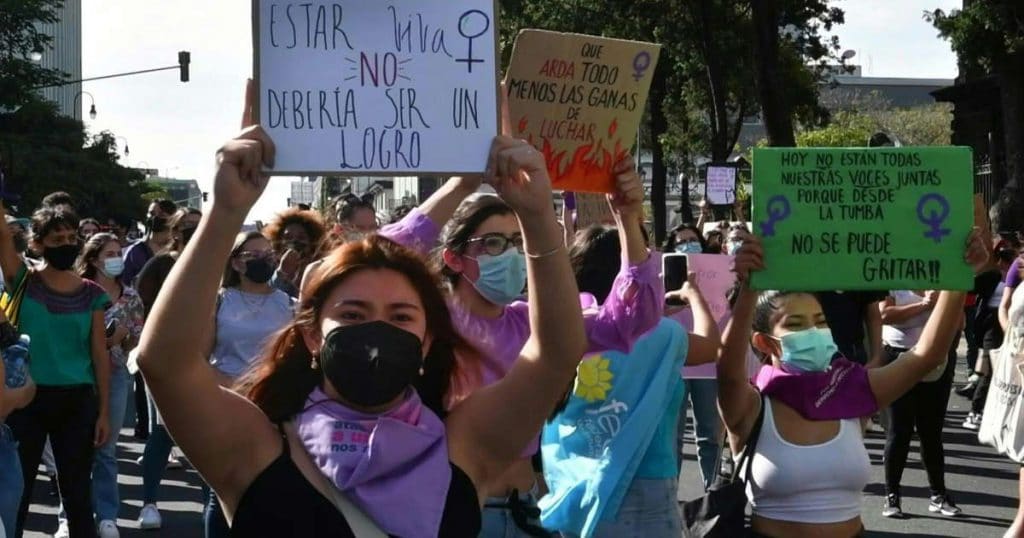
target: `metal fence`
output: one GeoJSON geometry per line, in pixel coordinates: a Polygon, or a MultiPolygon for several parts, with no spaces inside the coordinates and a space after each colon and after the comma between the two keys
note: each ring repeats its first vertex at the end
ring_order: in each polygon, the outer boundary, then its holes
{"type": "Polygon", "coordinates": [[[974,179],[974,194],[982,194],[986,208],[991,207],[996,201],[999,195],[1000,187],[997,183],[997,177],[994,173],[991,164],[985,163],[976,167],[974,179]]]}

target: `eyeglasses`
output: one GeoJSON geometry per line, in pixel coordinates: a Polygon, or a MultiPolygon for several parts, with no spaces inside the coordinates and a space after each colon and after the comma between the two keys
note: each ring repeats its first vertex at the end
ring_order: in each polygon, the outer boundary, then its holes
{"type": "Polygon", "coordinates": [[[491,233],[470,239],[467,243],[467,252],[473,250],[476,254],[483,253],[492,256],[496,256],[500,255],[512,247],[515,247],[519,253],[525,253],[523,239],[521,234],[515,234],[511,238],[499,233],[491,233]]]}

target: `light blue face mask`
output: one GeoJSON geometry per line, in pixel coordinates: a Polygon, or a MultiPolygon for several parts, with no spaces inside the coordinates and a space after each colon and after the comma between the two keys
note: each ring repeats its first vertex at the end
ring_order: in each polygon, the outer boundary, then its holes
{"type": "Polygon", "coordinates": [[[780,360],[782,364],[782,369],[791,373],[803,373],[822,372],[827,370],[838,351],[830,329],[815,328],[804,330],[787,334],[780,338],[782,350],[780,360]]]}
{"type": "Polygon", "coordinates": [[[509,305],[521,296],[526,284],[527,278],[525,256],[515,248],[510,248],[498,256],[483,254],[475,258],[479,265],[480,275],[477,281],[470,284],[486,299],[490,302],[497,305],[509,305]]]}
{"type": "Polygon", "coordinates": [[[690,254],[698,254],[702,252],[701,244],[697,241],[687,241],[689,242],[680,243],[675,246],[675,250],[677,253],[690,254]]]}

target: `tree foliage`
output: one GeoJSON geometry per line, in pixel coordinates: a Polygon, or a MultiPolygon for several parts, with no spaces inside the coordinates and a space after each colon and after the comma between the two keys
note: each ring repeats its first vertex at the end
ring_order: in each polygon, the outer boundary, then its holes
{"type": "MultiPolygon", "coordinates": [[[[518,30],[528,27],[655,42],[663,46],[651,90],[647,120],[641,132],[653,155],[652,202],[656,235],[660,238],[665,226],[665,194],[667,163],[672,160],[675,169],[693,170],[695,157],[707,155],[722,161],[733,152],[744,117],[755,116],[761,109],[757,96],[755,53],[750,37],[755,25],[750,3],[727,0],[500,0],[503,15],[500,41],[506,66],[518,30]]],[[[824,33],[843,21],[843,12],[824,0],[777,0],[783,9],[771,30],[775,33],[781,25],[792,30],[780,43],[778,77],[784,82],[788,115],[794,113],[808,124],[818,124],[828,116],[818,102],[818,83],[823,79],[824,65],[837,63],[838,42],[824,33]]],[[[689,203],[683,203],[684,218],[689,216],[689,203]]]]}
{"type": "Polygon", "coordinates": [[[0,108],[13,109],[34,99],[33,89],[38,87],[57,84],[66,79],[67,75],[59,70],[46,68],[29,58],[32,53],[44,53],[52,47],[53,38],[39,31],[37,25],[56,23],[64,0],[0,0],[0,108]]]}
{"type": "MultiPolygon", "coordinates": [[[[966,78],[972,79],[991,74],[997,79],[1000,93],[999,113],[1003,126],[1007,185],[1013,187],[1024,185],[1024,3],[1019,0],[974,0],[964,2],[964,7],[947,13],[942,10],[926,12],[925,17],[938,29],[941,36],[948,40],[957,53],[966,78]]],[[[1024,214],[1024,206],[1009,209],[1009,213],[1024,214]]],[[[1019,226],[1024,227],[1024,218],[1017,217],[1019,226]]]]}
{"type": "Polygon", "coordinates": [[[26,104],[14,113],[0,114],[0,158],[5,177],[4,191],[21,197],[17,205],[21,214],[29,214],[47,193],[61,190],[74,196],[80,215],[101,219],[112,217],[141,218],[145,210],[143,195],[152,188],[144,182],[143,174],[119,165],[115,134],[104,132],[91,136],[86,133],[81,122],[58,114],[56,105],[47,101],[37,100],[26,104]]]}
{"type": "Polygon", "coordinates": [[[912,146],[947,145],[951,142],[951,106],[944,102],[910,108],[882,109],[841,110],[832,114],[831,122],[826,127],[804,130],[798,133],[796,138],[798,147],[854,147],[865,146],[871,135],[880,131],[888,133],[905,145],[912,146]]]}

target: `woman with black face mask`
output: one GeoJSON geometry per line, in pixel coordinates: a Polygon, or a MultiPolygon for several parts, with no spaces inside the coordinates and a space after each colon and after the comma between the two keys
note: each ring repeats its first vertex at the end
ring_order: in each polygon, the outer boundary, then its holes
{"type": "MultiPolygon", "coordinates": [[[[291,321],[293,316],[292,301],[287,294],[272,287],[269,281],[277,268],[277,258],[270,241],[259,232],[240,233],[236,238],[225,268],[215,316],[214,338],[210,360],[217,372],[222,386],[232,386],[237,378],[247,371],[262,349],[268,338],[291,321]]],[[[227,536],[226,523],[214,496],[209,494],[204,515],[207,538],[227,536]]]]}
{"type": "Polygon", "coordinates": [[[270,180],[262,171],[273,163],[274,145],[248,114],[243,133],[220,149],[213,207],[172,272],[145,329],[139,362],[171,433],[192,462],[216,490],[236,536],[367,537],[366,527],[377,526],[387,534],[409,538],[475,538],[480,531],[481,497],[535,436],[571,381],[586,344],[578,294],[551,201],[551,188],[543,156],[526,142],[498,136],[491,147],[487,180],[519,217],[528,277],[530,335],[507,375],[484,390],[477,391],[447,412],[437,395],[451,396],[458,385],[452,372],[480,362],[454,328],[436,277],[416,254],[376,235],[347,244],[329,255],[304,292],[297,319],[278,334],[238,391],[246,397],[218,389],[211,371],[201,361],[202,320],[215,310],[216,283],[208,262],[228,256],[231,238],[222,231],[239,226],[270,180]]]}
{"type": "Polygon", "coordinates": [[[28,268],[16,250],[4,210],[0,207],[0,263],[8,290],[15,294],[23,290],[18,330],[31,338],[30,372],[38,387],[35,399],[26,407],[11,414],[7,422],[18,442],[23,471],[24,489],[18,516],[18,536],[22,530],[32,495],[32,489],[46,438],[50,438],[56,462],[60,491],[72,536],[97,536],[91,503],[91,472],[94,448],[103,445],[110,434],[109,405],[110,362],[105,333],[104,312],[110,305],[110,298],[101,286],[79,276],[73,269],[81,248],[77,232],[78,218],[65,208],[42,208],[33,215],[32,249],[42,253],[44,262],[40,267],[28,268]]]}

